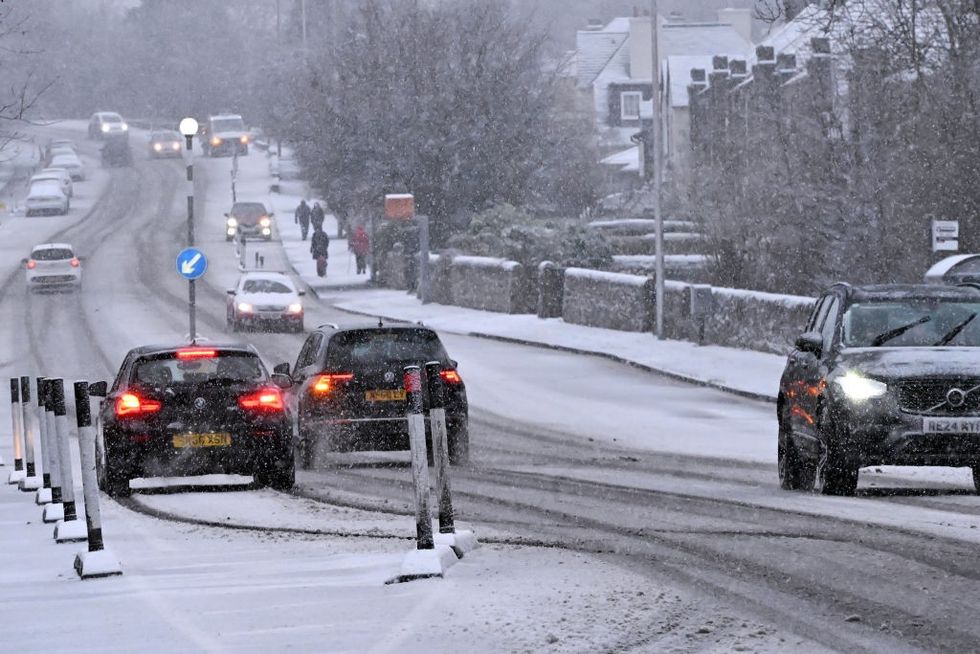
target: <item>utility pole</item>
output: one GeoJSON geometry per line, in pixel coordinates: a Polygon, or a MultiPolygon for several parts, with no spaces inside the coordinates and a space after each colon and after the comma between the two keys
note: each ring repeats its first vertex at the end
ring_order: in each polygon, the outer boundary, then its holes
{"type": "Polygon", "coordinates": [[[307,57],[307,23],[306,0],[301,0],[301,40],[304,58],[305,60],[307,57]]]}
{"type": "Polygon", "coordinates": [[[661,210],[662,166],[663,168],[663,128],[661,96],[661,77],[659,47],[659,23],[658,0],[651,0],[651,17],[652,92],[651,96],[652,110],[651,142],[653,147],[653,173],[652,177],[655,226],[655,253],[656,257],[655,276],[655,331],[658,339],[664,340],[664,295],[665,291],[664,234],[663,220],[661,210]]]}

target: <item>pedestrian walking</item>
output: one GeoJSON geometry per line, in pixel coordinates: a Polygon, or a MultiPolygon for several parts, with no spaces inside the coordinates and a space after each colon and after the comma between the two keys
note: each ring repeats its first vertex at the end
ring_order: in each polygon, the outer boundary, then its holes
{"type": "Polygon", "coordinates": [[[356,262],[356,274],[360,275],[366,273],[366,258],[370,250],[370,240],[366,231],[362,225],[358,225],[354,231],[350,238],[350,250],[354,253],[356,262]]]}
{"type": "Polygon", "coordinates": [[[322,231],[325,217],[324,211],[318,202],[315,202],[311,212],[310,219],[314,232],[318,231],[322,231]]]}
{"type": "Polygon", "coordinates": [[[311,238],[311,246],[310,250],[313,258],[316,262],[316,269],[318,277],[325,277],[326,273],[329,250],[329,238],[325,232],[318,228],[315,228],[311,238]]]}
{"type": "Polygon", "coordinates": [[[295,211],[295,222],[300,225],[301,233],[301,237],[304,242],[307,238],[311,217],[311,209],[303,198],[295,211]]]}

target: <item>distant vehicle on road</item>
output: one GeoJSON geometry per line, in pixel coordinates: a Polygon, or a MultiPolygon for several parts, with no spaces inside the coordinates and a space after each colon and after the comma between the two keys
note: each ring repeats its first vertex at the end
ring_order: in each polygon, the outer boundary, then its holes
{"type": "Polygon", "coordinates": [[[65,288],[76,290],[80,287],[82,274],[80,260],[76,257],[72,245],[64,243],[37,244],[32,250],[30,258],[24,260],[27,288],[32,292],[44,289],[52,290],[65,288]]]}
{"type": "Polygon", "coordinates": [[[148,145],[150,157],[154,158],[169,157],[180,157],[182,153],[182,144],[183,138],[178,132],[171,130],[157,130],[150,133],[148,145]]]}
{"type": "Polygon", "coordinates": [[[25,202],[25,208],[26,216],[33,216],[39,214],[45,214],[66,215],[70,208],[70,199],[63,190],[61,182],[57,179],[41,179],[43,180],[32,181],[25,202]]]}
{"type": "MultiPolygon", "coordinates": [[[[431,329],[416,325],[391,325],[371,324],[340,328],[330,325],[321,326],[311,333],[300,350],[292,372],[291,400],[297,413],[300,440],[303,445],[302,459],[305,467],[313,466],[316,451],[396,450],[409,448],[406,414],[408,406],[403,381],[403,368],[408,365],[421,365],[436,360],[442,365],[441,374],[445,386],[449,457],[452,464],[464,464],[469,462],[468,408],[465,386],[457,370],[457,363],[450,359],[437,334],[431,329]]],[[[288,375],[289,364],[284,362],[274,369],[288,375]]]]}
{"type": "Polygon", "coordinates": [[[228,327],[234,332],[247,327],[268,329],[277,327],[299,332],[304,331],[304,309],[301,298],[306,293],[297,289],[289,276],[279,272],[247,272],[242,274],[235,288],[227,290],[228,296],[226,314],[228,327]]]}
{"type": "Polygon", "coordinates": [[[68,171],[73,181],[85,180],[85,169],[83,164],[78,156],[72,152],[56,152],[48,163],[48,167],[57,168],[63,168],[68,171]]]}
{"type": "Polygon", "coordinates": [[[73,184],[69,173],[64,168],[48,168],[41,171],[30,178],[29,185],[43,181],[54,181],[58,183],[63,193],[70,199],[73,194],[73,184]]]}
{"type": "Polygon", "coordinates": [[[144,346],[129,350],[110,389],[104,389],[105,382],[95,383],[93,392],[107,391],[97,422],[97,474],[100,488],[113,497],[130,495],[130,479],[145,476],[181,476],[214,473],[252,475],[257,483],[281,490],[289,490],[295,482],[291,418],[282,391],[292,383],[287,376],[269,374],[253,346],[232,344],[200,346],[144,346]]]}
{"type": "Polygon", "coordinates": [[[234,154],[247,155],[250,136],[241,116],[236,114],[211,115],[205,124],[202,142],[205,154],[211,157],[220,156],[230,156],[234,154]]]}
{"type": "Polygon", "coordinates": [[[88,136],[90,139],[99,140],[116,137],[128,138],[129,126],[118,113],[112,112],[95,112],[90,119],[88,129],[88,136]]]}
{"type": "Polygon", "coordinates": [[[817,484],[825,494],[854,495],[860,467],[872,465],[971,466],[975,487],[980,490],[980,286],[903,285],[859,286],[836,284],[820,297],[786,364],[778,392],[778,471],[783,489],[811,490],[817,484]]]}
{"type": "Polygon", "coordinates": [[[132,164],[132,153],[129,145],[128,140],[118,139],[107,139],[104,143],[101,149],[101,159],[103,167],[113,167],[128,166],[132,164]]]}
{"type": "Polygon", "coordinates": [[[238,236],[261,238],[268,241],[272,235],[272,218],[275,214],[266,207],[264,203],[258,202],[236,202],[226,215],[226,241],[234,240],[238,236]]]}

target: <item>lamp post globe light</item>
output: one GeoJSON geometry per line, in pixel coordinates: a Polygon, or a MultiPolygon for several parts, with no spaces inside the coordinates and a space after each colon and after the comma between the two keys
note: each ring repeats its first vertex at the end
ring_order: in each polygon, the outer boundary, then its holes
{"type": "MultiPolygon", "coordinates": [[[[198,122],[192,117],[184,117],[179,124],[179,130],[185,138],[185,149],[184,156],[186,164],[187,196],[187,247],[194,247],[194,194],[192,149],[194,136],[198,131],[198,122]]],[[[196,329],[195,284],[193,280],[189,280],[189,341],[193,343],[196,339],[196,329]]]]}

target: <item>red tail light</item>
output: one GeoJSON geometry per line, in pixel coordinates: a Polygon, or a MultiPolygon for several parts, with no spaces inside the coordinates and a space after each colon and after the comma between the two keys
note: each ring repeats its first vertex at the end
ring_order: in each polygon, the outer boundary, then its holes
{"type": "Polygon", "coordinates": [[[457,385],[462,383],[461,377],[456,370],[452,369],[448,369],[440,371],[440,376],[445,383],[452,385],[457,385]]]}
{"type": "Polygon", "coordinates": [[[75,258],[73,258],[69,261],[71,266],[76,268],[80,266],[80,264],[79,259],[75,258]]]}
{"type": "Polygon", "coordinates": [[[159,401],[143,398],[133,393],[124,393],[117,398],[115,406],[115,412],[117,417],[135,416],[154,413],[161,409],[161,404],[159,401]]]}
{"type": "Polygon", "coordinates": [[[326,373],[318,376],[311,387],[311,393],[317,395],[326,395],[331,393],[337,386],[341,382],[351,381],[355,376],[350,373],[326,373]]]}
{"type": "Polygon", "coordinates": [[[217,354],[216,350],[212,349],[190,348],[177,350],[176,355],[177,358],[182,360],[208,358],[214,358],[217,354]]]}
{"type": "Polygon", "coordinates": [[[28,269],[35,269],[37,264],[36,260],[31,259],[27,261],[26,265],[28,269]]]}
{"type": "Polygon", "coordinates": [[[239,397],[238,404],[242,409],[275,412],[284,410],[284,404],[281,391],[275,387],[269,387],[247,395],[239,397]]]}

